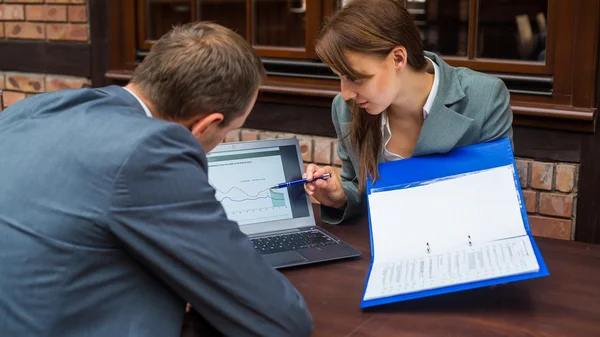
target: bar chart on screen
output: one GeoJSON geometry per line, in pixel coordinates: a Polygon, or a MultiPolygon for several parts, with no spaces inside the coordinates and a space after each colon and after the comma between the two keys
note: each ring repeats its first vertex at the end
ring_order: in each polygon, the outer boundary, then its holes
{"type": "Polygon", "coordinates": [[[209,183],[215,188],[215,196],[222,204],[229,218],[236,221],[241,225],[269,221],[292,218],[292,212],[287,189],[271,189],[272,186],[285,180],[280,155],[266,157],[261,157],[259,161],[252,158],[238,158],[231,160],[219,160],[209,163],[210,169],[209,183]]]}

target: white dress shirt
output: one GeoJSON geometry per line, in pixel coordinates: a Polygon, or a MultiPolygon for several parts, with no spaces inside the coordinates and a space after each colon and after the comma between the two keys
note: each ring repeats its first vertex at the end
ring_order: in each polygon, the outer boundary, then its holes
{"type": "Polygon", "coordinates": [[[124,87],[122,88],[124,89],[134,96],[134,97],[140,104],[144,110],[147,116],[151,118],[153,117],[151,112],[149,109],[141,99],[130,90],[124,87]]]}

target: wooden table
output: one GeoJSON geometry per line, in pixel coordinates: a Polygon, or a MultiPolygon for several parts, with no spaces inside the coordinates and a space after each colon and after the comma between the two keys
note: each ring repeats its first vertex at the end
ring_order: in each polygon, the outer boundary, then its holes
{"type": "MultiPolygon", "coordinates": [[[[343,225],[320,225],[361,251],[362,258],[283,270],[283,272],[300,291],[307,302],[315,323],[314,336],[334,337],[339,336],[475,336],[479,337],[496,336],[600,336],[600,246],[542,238],[535,238],[551,274],[547,277],[507,284],[499,287],[477,289],[404,302],[363,310],[359,307],[370,259],[369,233],[366,218],[343,225]]],[[[320,213],[315,206],[315,215],[320,213]]]]}

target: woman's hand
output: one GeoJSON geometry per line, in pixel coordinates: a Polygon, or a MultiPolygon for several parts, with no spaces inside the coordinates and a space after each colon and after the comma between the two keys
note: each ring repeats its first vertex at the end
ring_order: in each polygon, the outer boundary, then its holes
{"type": "Polygon", "coordinates": [[[330,166],[320,167],[314,164],[309,164],[306,169],[306,171],[302,176],[311,182],[305,184],[304,187],[307,194],[313,197],[322,204],[326,206],[338,209],[344,209],[346,206],[347,199],[341,183],[340,177],[336,175],[334,171],[330,166]],[[328,172],[331,176],[329,179],[319,179],[312,181],[315,178],[322,176],[328,172]]]}

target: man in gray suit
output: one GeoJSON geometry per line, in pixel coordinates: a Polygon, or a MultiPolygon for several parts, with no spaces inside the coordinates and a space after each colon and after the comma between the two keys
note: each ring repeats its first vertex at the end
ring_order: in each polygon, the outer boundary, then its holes
{"type": "Polygon", "coordinates": [[[267,264],[234,222],[228,220],[208,181],[206,153],[222,141],[228,131],[241,127],[253,106],[264,70],[256,53],[240,36],[218,25],[206,23],[194,23],[176,28],[159,40],[144,61],[136,70],[128,86],[70,90],[38,95],[11,105],[0,116],[0,336],[137,336],[180,336],[186,302],[209,323],[223,334],[235,336],[307,336],[312,331],[312,321],[302,297],[284,277],[267,264]]]}

